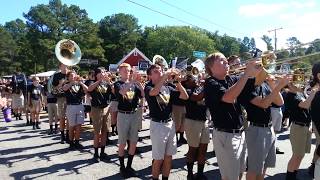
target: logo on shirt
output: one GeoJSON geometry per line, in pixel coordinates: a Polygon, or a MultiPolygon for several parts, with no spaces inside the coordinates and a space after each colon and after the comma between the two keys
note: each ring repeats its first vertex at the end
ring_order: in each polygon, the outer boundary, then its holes
{"type": "Polygon", "coordinates": [[[99,86],[98,84],[97,91],[100,93],[106,93],[108,89],[108,87],[104,84],[100,84],[99,86]]]}
{"type": "Polygon", "coordinates": [[[80,89],[80,85],[73,85],[71,88],[71,92],[76,93],[78,93],[80,89]]]}
{"type": "Polygon", "coordinates": [[[33,89],[33,90],[32,94],[36,95],[40,95],[40,93],[41,93],[39,89],[33,89]]]}
{"type": "Polygon", "coordinates": [[[169,103],[170,99],[170,93],[169,89],[163,86],[164,87],[161,87],[160,91],[158,96],[156,96],[157,102],[162,105],[167,105],[169,103]]]}

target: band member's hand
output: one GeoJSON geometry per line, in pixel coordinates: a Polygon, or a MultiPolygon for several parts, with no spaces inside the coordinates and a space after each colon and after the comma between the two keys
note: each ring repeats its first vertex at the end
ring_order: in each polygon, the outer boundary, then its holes
{"type": "Polygon", "coordinates": [[[285,87],[290,81],[290,77],[286,76],[281,76],[283,77],[279,77],[277,78],[278,82],[277,87],[279,87],[281,89],[285,87]]]}
{"type": "Polygon", "coordinates": [[[277,82],[276,78],[272,75],[269,75],[266,79],[266,81],[272,90],[273,89],[276,87],[277,83],[275,82],[277,82]]]}
{"type": "Polygon", "coordinates": [[[244,72],[247,76],[252,77],[254,77],[258,75],[262,69],[262,68],[263,67],[259,66],[259,62],[257,61],[250,61],[246,64],[246,68],[244,72]]]}
{"type": "Polygon", "coordinates": [[[319,91],[320,89],[319,85],[318,84],[316,85],[313,87],[312,87],[311,91],[315,93],[319,91]]]}

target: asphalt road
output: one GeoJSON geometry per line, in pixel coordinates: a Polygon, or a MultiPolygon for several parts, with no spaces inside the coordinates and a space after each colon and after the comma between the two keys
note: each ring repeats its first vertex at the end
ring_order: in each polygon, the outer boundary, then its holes
{"type": "MultiPolygon", "coordinates": [[[[15,179],[81,179],[85,180],[98,179],[121,179],[119,172],[119,162],[117,158],[117,136],[112,136],[111,139],[114,144],[107,147],[106,152],[111,157],[111,161],[95,163],[92,159],[93,155],[93,140],[92,127],[86,121],[81,137],[81,142],[85,148],[81,151],[68,151],[68,144],[60,144],[60,139],[59,134],[53,135],[48,135],[48,122],[47,115],[42,113],[41,125],[42,129],[33,131],[31,126],[25,126],[25,120],[15,121],[5,123],[1,115],[0,118],[0,180],[15,179]]],[[[141,153],[136,155],[133,161],[133,167],[139,173],[140,177],[131,179],[151,179],[151,142],[149,136],[149,120],[143,120],[143,130],[138,134],[143,140],[138,143],[141,153]]],[[[272,180],[285,179],[286,167],[291,155],[291,149],[287,130],[279,135],[277,146],[286,153],[283,155],[277,155],[277,163],[275,168],[268,170],[265,179],[272,180]]],[[[178,146],[178,153],[174,156],[173,165],[171,172],[170,179],[186,179],[187,172],[185,161],[185,155],[187,151],[187,145],[178,146]]],[[[220,178],[218,167],[213,151],[213,145],[211,140],[209,146],[207,155],[208,159],[205,169],[205,175],[211,180],[220,178]]],[[[312,154],[307,154],[303,160],[297,177],[302,180],[306,180],[310,179],[306,170],[309,165],[312,158],[312,154]]],[[[312,152],[316,146],[312,145],[312,152]]],[[[194,169],[195,173],[197,168],[195,165],[194,169]]],[[[313,135],[313,142],[315,141],[313,135]]]]}

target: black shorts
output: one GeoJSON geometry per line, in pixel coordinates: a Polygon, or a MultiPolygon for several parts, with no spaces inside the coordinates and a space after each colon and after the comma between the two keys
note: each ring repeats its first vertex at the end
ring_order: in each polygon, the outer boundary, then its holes
{"type": "Polygon", "coordinates": [[[84,105],[84,112],[87,113],[91,112],[91,106],[89,105],[84,105]]]}

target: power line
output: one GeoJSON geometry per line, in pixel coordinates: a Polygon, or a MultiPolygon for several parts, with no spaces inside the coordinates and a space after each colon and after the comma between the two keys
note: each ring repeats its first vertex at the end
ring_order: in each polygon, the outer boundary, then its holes
{"type": "Polygon", "coordinates": [[[188,25],[200,28],[199,26],[193,24],[183,20],[177,18],[170,15],[164,13],[160,11],[153,9],[149,7],[136,2],[131,0],[126,0],[129,2],[139,6],[145,8],[149,10],[157,13],[172,19],[176,20],[185,24],[189,24],[188,25]]]}
{"type": "Polygon", "coordinates": [[[230,28],[219,24],[212,21],[208,19],[197,15],[186,10],[179,7],[168,2],[164,0],[159,0],[162,2],[166,4],[183,12],[197,18],[207,22],[214,25],[230,31],[240,34],[247,36],[247,34],[240,32],[234,30],[230,28]]]}

